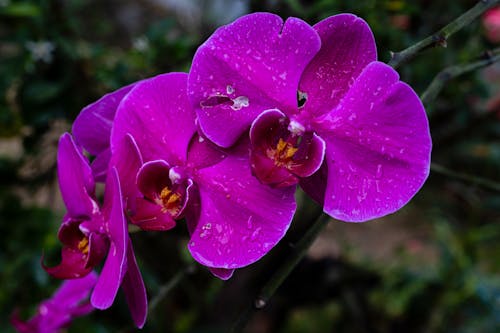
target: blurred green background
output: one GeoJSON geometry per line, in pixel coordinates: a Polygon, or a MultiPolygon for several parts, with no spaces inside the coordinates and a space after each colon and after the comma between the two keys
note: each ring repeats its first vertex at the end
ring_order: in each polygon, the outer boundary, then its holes
{"type": "MultiPolygon", "coordinates": [[[[420,0],[312,1],[290,0],[285,1],[65,0],[0,0],[0,332],[14,332],[8,323],[11,311],[18,307],[23,318],[33,315],[38,302],[49,297],[59,283],[45,273],[40,264],[42,253],[55,263],[60,247],[56,235],[64,210],[58,191],[54,168],[58,136],[71,128],[71,123],[83,107],[108,92],[139,79],[170,71],[188,71],[195,49],[218,27],[248,12],[269,11],[284,17],[297,16],[312,24],[335,13],[352,12],[369,22],[377,41],[380,61],[389,61],[389,51],[400,50],[431,34],[474,5],[475,1],[420,0]]],[[[432,172],[427,182],[410,204],[394,215],[364,224],[331,223],[314,244],[308,256],[289,277],[268,306],[253,316],[246,330],[251,332],[500,332],[500,191],[432,172]]],[[[182,225],[167,233],[140,233],[132,236],[151,300],[177,274],[195,266],[150,311],[144,332],[221,332],[231,325],[281,261],[294,250],[289,244],[298,240],[310,222],[311,203],[303,200],[298,214],[286,238],[263,260],[237,272],[229,282],[219,281],[193,262],[186,250],[187,234],[182,225]]],[[[439,96],[428,107],[434,146],[433,161],[456,171],[500,182],[500,65],[494,65],[448,82],[439,96]]],[[[447,48],[430,49],[399,69],[400,74],[418,93],[422,93],[437,73],[445,67],[475,61],[486,51],[498,47],[498,41],[488,35],[483,20],[479,19],[449,39],[447,48]]],[[[68,332],[135,332],[122,294],[113,307],[74,321],[68,332]]]]}

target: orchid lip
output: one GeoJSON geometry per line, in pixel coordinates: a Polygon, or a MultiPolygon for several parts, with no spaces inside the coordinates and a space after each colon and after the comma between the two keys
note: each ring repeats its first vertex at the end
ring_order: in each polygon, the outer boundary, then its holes
{"type": "Polygon", "coordinates": [[[263,183],[276,187],[290,186],[296,184],[300,178],[306,177],[317,171],[323,160],[324,150],[324,141],[313,132],[306,129],[305,122],[297,117],[289,118],[279,110],[273,109],[264,112],[256,119],[252,125],[250,136],[252,149],[251,148],[252,170],[253,174],[263,183]]]}

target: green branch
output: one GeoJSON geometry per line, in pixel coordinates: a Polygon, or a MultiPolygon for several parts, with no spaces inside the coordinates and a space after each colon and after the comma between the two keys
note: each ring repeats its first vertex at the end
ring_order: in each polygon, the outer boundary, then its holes
{"type": "Polygon", "coordinates": [[[460,180],[477,185],[489,190],[500,192],[500,183],[494,181],[489,179],[483,178],[468,174],[464,173],[457,172],[435,163],[431,163],[431,170],[432,172],[444,175],[448,177],[460,180]]]}
{"type": "Polygon", "coordinates": [[[448,38],[459,30],[468,25],[487,10],[496,5],[500,4],[500,0],[481,0],[476,5],[453,21],[437,32],[415,44],[399,52],[392,53],[391,59],[388,64],[396,69],[403,63],[408,61],[420,52],[431,47],[440,46],[446,47],[448,38]]]}
{"type": "Polygon", "coordinates": [[[496,49],[486,53],[482,60],[479,60],[468,64],[451,66],[446,68],[437,74],[431,83],[426,90],[422,93],[421,98],[423,104],[427,105],[434,100],[439,93],[447,82],[457,77],[474,71],[481,68],[486,67],[496,62],[500,61],[500,49],[496,49]]]}
{"type": "Polygon", "coordinates": [[[232,328],[230,332],[241,332],[254,312],[265,307],[271,298],[284,281],[305,255],[312,244],[319,234],[332,218],[322,212],[312,226],[308,229],[306,233],[294,247],[294,251],[278,268],[272,276],[263,287],[257,297],[253,302],[240,316],[232,328]]]}

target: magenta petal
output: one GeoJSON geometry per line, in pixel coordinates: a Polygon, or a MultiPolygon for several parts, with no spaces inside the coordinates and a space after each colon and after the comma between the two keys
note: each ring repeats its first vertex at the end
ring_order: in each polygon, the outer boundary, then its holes
{"type": "Polygon", "coordinates": [[[111,207],[106,208],[105,214],[109,208],[108,222],[109,237],[111,242],[107,258],[91,297],[91,304],[98,309],[104,309],[109,308],[112,304],[125,273],[126,265],[127,227],[123,209],[121,191],[117,172],[115,168],[111,168],[111,173],[108,177],[109,180],[106,186],[106,191],[112,194],[105,193],[105,201],[112,200],[111,207]]]}
{"type": "Polygon", "coordinates": [[[311,198],[319,204],[323,206],[328,174],[328,170],[327,163],[324,161],[319,170],[312,175],[305,178],[301,178],[299,184],[303,191],[308,194],[311,198]]]}
{"type": "Polygon", "coordinates": [[[209,268],[210,272],[215,276],[222,280],[227,280],[231,278],[235,270],[233,269],[214,268],[209,268]]]}
{"type": "Polygon", "coordinates": [[[102,152],[96,156],[94,160],[92,161],[91,166],[93,176],[96,182],[99,182],[104,183],[106,179],[108,169],[111,157],[111,153],[109,147],[102,152]]]}
{"type": "Polygon", "coordinates": [[[299,178],[284,167],[276,166],[274,160],[269,159],[266,155],[260,152],[256,151],[252,151],[250,161],[252,168],[252,174],[262,183],[276,188],[292,186],[299,182],[299,178]]]}
{"type": "Polygon", "coordinates": [[[284,113],[276,109],[263,111],[255,120],[250,129],[251,153],[251,159],[252,173],[263,183],[276,187],[281,187],[293,185],[299,181],[299,177],[305,177],[309,176],[318,170],[322,163],[325,149],[325,144],[323,140],[315,134],[304,129],[304,133],[291,133],[289,129],[290,121],[284,113]],[[285,162],[275,161],[276,157],[269,156],[269,151],[276,151],[279,140],[288,141],[292,142],[294,147],[298,149],[293,155],[290,161],[285,162]]]}
{"type": "Polygon", "coordinates": [[[111,163],[117,169],[120,179],[120,183],[123,199],[127,210],[131,211],[133,214],[135,211],[135,201],[137,197],[142,197],[142,194],[138,191],[136,179],[138,172],[143,163],[141,154],[134,139],[131,135],[126,134],[117,144],[111,163]]]}
{"type": "Polygon", "coordinates": [[[199,187],[201,210],[198,222],[188,221],[190,228],[194,227],[188,247],[193,257],[202,264],[214,268],[234,269],[248,265],[259,259],[269,251],[284,235],[288,228],[294,213],[296,206],[294,198],[294,188],[274,189],[260,183],[251,174],[247,156],[230,155],[222,162],[211,167],[199,170],[195,181],[199,187]]]}
{"type": "Polygon", "coordinates": [[[318,122],[318,133],[327,143],[326,161],[328,165],[328,180],[325,194],[324,209],[330,216],[346,221],[360,222],[383,216],[399,209],[411,199],[423,184],[429,173],[431,144],[428,122],[424,109],[417,95],[408,85],[399,81],[397,72],[390,67],[380,62],[373,62],[365,69],[352,86],[337,108],[318,122]]]}
{"type": "Polygon", "coordinates": [[[297,90],[300,77],[304,69],[319,49],[320,41],[316,32],[306,23],[296,18],[289,18],[285,23],[279,16],[268,13],[254,13],[242,17],[231,24],[220,28],[198,49],[194,57],[188,81],[188,91],[190,100],[196,109],[201,128],[208,138],[220,146],[227,147],[233,145],[243,132],[247,130],[253,120],[265,109],[278,108],[285,112],[295,112],[297,105],[297,90]]]}
{"type": "Polygon", "coordinates": [[[69,214],[73,217],[88,217],[92,214],[94,207],[94,203],[91,197],[94,193],[95,187],[91,169],[86,159],[77,147],[68,133],[61,135],[59,142],[57,159],[58,169],[58,177],[61,194],[69,214]]]}
{"type": "Polygon", "coordinates": [[[377,59],[376,47],[373,35],[367,23],[362,19],[351,14],[340,14],[328,18],[318,23],[314,27],[321,39],[321,49],[307,67],[300,81],[299,90],[307,95],[307,100],[304,106],[304,110],[311,115],[319,115],[327,112],[337,105],[353,83],[353,81],[369,63],[377,59]]]}
{"type": "Polygon", "coordinates": [[[111,93],[106,94],[97,101],[89,105],[83,109],[75,120],[72,129],[75,140],[87,150],[90,154],[97,155],[109,148],[112,124],[119,104],[126,95],[137,83],[134,83],[121,88],[111,93]]]}
{"type": "Polygon", "coordinates": [[[169,173],[170,167],[166,161],[160,160],[156,160],[154,161],[146,162],[140,169],[137,175],[137,186],[140,192],[145,196],[151,199],[155,198],[162,190],[163,188],[167,186],[171,187],[171,182],[169,178],[169,173]]]}
{"type": "Polygon", "coordinates": [[[169,230],[175,227],[176,223],[172,216],[167,212],[162,212],[162,207],[155,203],[150,202],[142,198],[137,198],[136,209],[135,213],[131,217],[132,223],[138,226],[143,230],[152,231],[164,231],[169,230]]]}
{"type": "Polygon", "coordinates": [[[303,137],[301,145],[303,148],[301,147],[305,153],[302,159],[298,156],[301,152],[300,149],[297,153],[297,163],[291,166],[291,171],[295,174],[301,177],[307,177],[311,175],[317,171],[321,166],[324,158],[325,150],[326,145],[323,139],[314,133],[306,133],[303,137]]]}
{"type": "Polygon", "coordinates": [[[44,265],[42,266],[51,276],[62,279],[71,279],[78,278],[82,277],[86,275],[91,271],[93,267],[87,267],[87,259],[85,255],[80,251],[76,249],[68,247],[64,247],[61,251],[61,261],[59,265],[52,267],[48,267],[44,265]]]}
{"type": "Polygon", "coordinates": [[[89,242],[88,257],[86,265],[89,267],[94,267],[99,264],[106,255],[109,248],[109,243],[108,239],[104,235],[97,233],[91,233],[89,238],[89,242]]]}
{"type": "Polygon", "coordinates": [[[196,131],[195,121],[195,113],[188,102],[186,93],[187,83],[187,73],[170,73],[160,75],[137,84],[134,88],[121,103],[115,118],[111,140],[112,154],[116,153],[117,146],[125,135],[130,134],[136,141],[144,161],[160,159],[166,160],[171,165],[183,165],[187,158],[187,151],[190,140],[196,131]]]}
{"type": "Polygon", "coordinates": [[[145,286],[141,274],[137,265],[136,259],[134,254],[131,240],[129,238],[127,250],[127,271],[123,280],[123,288],[128,305],[134,322],[137,328],[142,328],[144,325],[146,320],[148,307],[147,306],[147,298],[145,286]]]}
{"type": "Polygon", "coordinates": [[[95,272],[91,272],[82,278],[69,280],[64,282],[61,286],[51,298],[51,302],[52,301],[57,304],[62,308],[67,306],[69,307],[73,307],[81,301],[87,297],[97,281],[97,275],[95,272]]]}

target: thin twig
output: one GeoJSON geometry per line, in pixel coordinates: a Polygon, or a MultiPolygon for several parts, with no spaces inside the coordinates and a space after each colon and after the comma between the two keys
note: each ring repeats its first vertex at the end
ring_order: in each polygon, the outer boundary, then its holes
{"type": "Polygon", "coordinates": [[[482,187],[489,190],[500,192],[500,183],[496,182],[492,180],[465,173],[457,172],[435,163],[431,163],[431,171],[440,174],[444,175],[448,177],[460,180],[474,184],[482,187]]]}
{"type": "Polygon", "coordinates": [[[489,52],[486,52],[484,58],[480,60],[468,64],[462,65],[456,65],[448,67],[443,70],[437,74],[431,83],[423,93],[422,92],[421,99],[423,104],[427,105],[434,100],[439,93],[447,82],[457,77],[474,71],[478,69],[483,68],[500,61],[500,49],[496,49],[489,52]]]}
{"type": "Polygon", "coordinates": [[[332,218],[322,212],[312,226],[308,229],[306,233],[299,241],[294,248],[294,252],[283,262],[263,287],[255,300],[239,317],[233,326],[230,332],[241,332],[248,322],[255,311],[261,309],[266,306],[270,299],[288,276],[306,254],[309,248],[317,237],[318,235],[332,218]]]}
{"type": "Polygon", "coordinates": [[[403,63],[408,61],[420,52],[431,47],[440,46],[446,47],[448,38],[459,30],[468,25],[487,10],[496,5],[500,4],[500,0],[481,0],[473,7],[440,30],[432,35],[399,52],[392,53],[391,59],[388,64],[394,68],[398,68],[403,63]]]}

